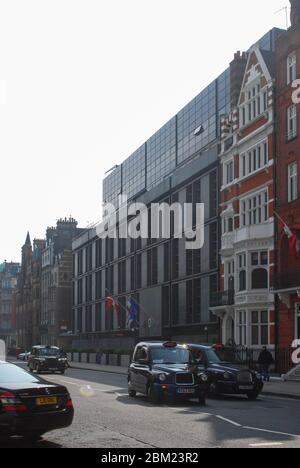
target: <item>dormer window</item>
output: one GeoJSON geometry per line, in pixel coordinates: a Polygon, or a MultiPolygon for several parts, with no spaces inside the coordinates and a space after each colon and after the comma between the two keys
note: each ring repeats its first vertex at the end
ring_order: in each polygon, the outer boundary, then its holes
{"type": "Polygon", "coordinates": [[[243,127],[244,126],[256,119],[264,112],[266,111],[267,107],[267,94],[266,90],[262,90],[260,84],[256,83],[248,86],[244,94],[245,96],[245,100],[240,110],[240,116],[243,127]]]}

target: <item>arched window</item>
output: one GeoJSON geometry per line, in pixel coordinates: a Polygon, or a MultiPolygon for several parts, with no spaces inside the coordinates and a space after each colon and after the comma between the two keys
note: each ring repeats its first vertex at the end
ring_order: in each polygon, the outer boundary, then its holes
{"type": "Polygon", "coordinates": [[[246,282],[246,272],[245,270],[241,270],[239,274],[239,291],[245,291],[247,289],[246,282]]]}
{"type": "Polygon", "coordinates": [[[252,289],[267,289],[268,287],[268,271],[265,269],[259,268],[261,269],[257,269],[253,270],[252,275],[252,289]]]}

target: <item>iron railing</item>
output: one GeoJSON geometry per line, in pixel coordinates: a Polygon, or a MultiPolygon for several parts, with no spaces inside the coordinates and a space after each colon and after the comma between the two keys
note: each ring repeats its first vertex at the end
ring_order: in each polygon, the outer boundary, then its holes
{"type": "Polygon", "coordinates": [[[227,291],[223,291],[211,294],[210,301],[210,306],[212,307],[231,306],[235,304],[235,291],[233,290],[229,290],[227,291]]]}

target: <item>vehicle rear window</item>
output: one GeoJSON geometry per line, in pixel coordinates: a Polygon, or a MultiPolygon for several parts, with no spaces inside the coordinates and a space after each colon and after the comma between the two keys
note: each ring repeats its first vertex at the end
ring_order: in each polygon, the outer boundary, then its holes
{"type": "Polygon", "coordinates": [[[0,364],[0,386],[1,384],[10,383],[38,383],[39,381],[32,375],[28,373],[22,369],[14,365],[8,364],[0,364]]]}
{"type": "Polygon", "coordinates": [[[37,353],[39,355],[37,356],[48,357],[55,357],[59,355],[60,353],[61,352],[57,349],[46,348],[44,349],[39,349],[37,353]]]}

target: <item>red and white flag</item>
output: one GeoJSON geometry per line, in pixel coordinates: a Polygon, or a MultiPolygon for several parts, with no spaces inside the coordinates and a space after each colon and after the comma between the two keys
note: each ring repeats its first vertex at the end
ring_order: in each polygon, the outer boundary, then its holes
{"type": "Polygon", "coordinates": [[[107,311],[111,311],[113,308],[116,312],[120,312],[120,305],[118,301],[116,300],[111,296],[107,296],[106,299],[106,309],[107,311]]]}
{"type": "Polygon", "coordinates": [[[295,259],[299,259],[300,257],[300,242],[296,234],[292,232],[290,228],[285,224],[284,229],[286,236],[287,234],[289,245],[290,253],[295,259]]]}

